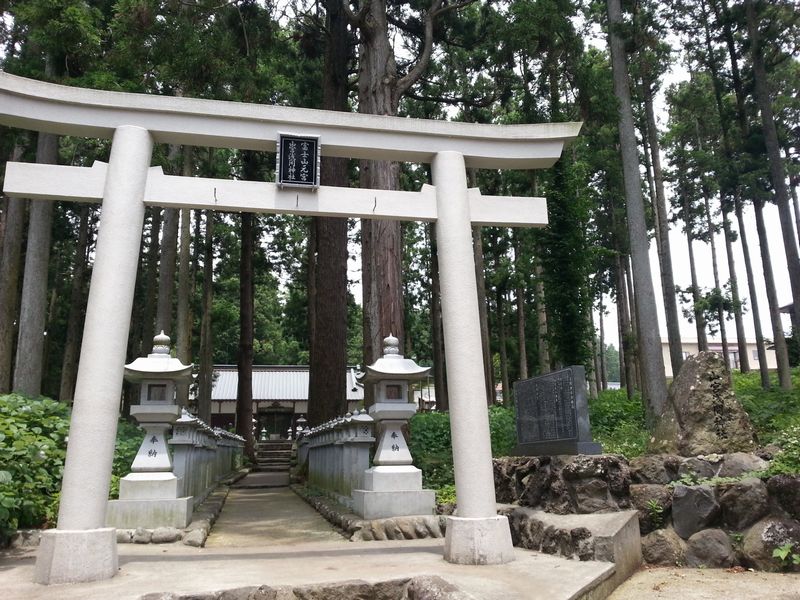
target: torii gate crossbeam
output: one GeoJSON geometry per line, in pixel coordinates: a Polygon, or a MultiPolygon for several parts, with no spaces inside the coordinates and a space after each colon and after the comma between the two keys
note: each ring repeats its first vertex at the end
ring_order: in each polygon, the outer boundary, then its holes
{"type": "Polygon", "coordinates": [[[473,222],[531,226],[547,222],[543,200],[484,196],[467,188],[465,167],[504,168],[545,168],[556,162],[565,144],[577,136],[580,123],[502,126],[434,121],[70,88],[0,73],[0,124],[41,131],[113,139],[109,165],[83,169],[9,163],[5,188],[12,196],[97,201],[102,187],[102,209],[84,330],[57,527],[42,534],[34,579],[42,584],[87,581],[113,577],[118,567],[115,530],[105,527],[106,505],[145,204],[340,215],[436,221],[445,344],[447,352],[452,441],[459,516],[449,518],[445,543],[445,560],[467,564],[495,564],[514,560],[508,520],[496,514],[488,418],[485,407],[483,371],[471,229],[473,222]],[[217,181],[198,178],[170,178],[149,166],[154,142],[274,151],[278,131],[322,136],[322,155],[432,163],[433,184],[415,193],[323,188],[316,193],[280,190],[267,183],[217,181]]]}

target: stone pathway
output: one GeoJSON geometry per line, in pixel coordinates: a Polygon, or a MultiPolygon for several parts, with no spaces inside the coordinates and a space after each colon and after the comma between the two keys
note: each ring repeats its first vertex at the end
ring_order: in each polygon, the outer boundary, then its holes
{"type": "MultiPolygon", "coordinates": [[[[251,547],[281,545],[291,545],[313,542],[341,542],[345,539],[318,513],[288,488],[274,488],[258,489],[233,487],[230,491],[226,503],[205,544],[206,548],[237,547],[251,547]]],[[[242,482],[246,487],[248,476],[242,482]]]]}

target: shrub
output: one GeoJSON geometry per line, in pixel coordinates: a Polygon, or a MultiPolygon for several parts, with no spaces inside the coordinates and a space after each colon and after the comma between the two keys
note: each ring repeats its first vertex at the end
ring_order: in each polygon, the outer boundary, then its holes
{"type": "MultiPolygon", "coordinates": [[[[448,413],[431,412],[417,414],[410,420],[410,436],[409,447],[417,467],[421,469],[425,486],[437,490],[443,490],[454,484],[454,478],[450,429],[450,417],[448,413]]],[[[489,410],[489,424],[493,457],[508,455],[516,444],[515,414],[513,410],[493,405],[489,410]]]]}
{"type": "Polygon", "coordinates": [[[18,528],[47,526],[54,523],[58,505],[58,495],[62,476],[69,422],[67,405],[43,397],[32,399],[16,394],[0,396],[0,536],[4,536],[18,528]]]}
{"type": "Polygon", "coordinates": [[[760,443],[765,444],[776,441],[781,432],[795,425],[800,425],[800,369],[793,369],[793,383],[794,389],[790,391],[782,390],[778,386],[776,373],[771,374],[771,380],[772,386],[770,390],[764,390],[761,386],[760,375],[758,370],[745,374],[734,371],[733,376],[734,390],[738,399],[748,414],[755,429],[760,443]]]}
{"type": "Polygon", "coordinates": [[[800,424],[796,424],[788,428],[776,437],[775,441],[782,450],[774,456],[770,464],[768,471],[768,475],[786,474],[791,475],[800,474],[800,424]]]}
{"type": "Polygon", "coordinates": [[[620,454],[629,459],[645,453],[649,435],[645,422],[645,414],[640,394],[636,393],[629,400],[626,390],[603,390],[597,398],[589,401],[589,413],[592,433],[595,440],[601,444],[605,453],[620,454]]]}

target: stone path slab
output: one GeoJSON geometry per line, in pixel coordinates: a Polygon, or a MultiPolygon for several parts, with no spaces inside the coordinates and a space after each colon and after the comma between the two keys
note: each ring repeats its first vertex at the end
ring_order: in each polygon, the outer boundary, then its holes
{"type": "MultiPolygon", "coordinates": [[[[234,547],[241,548],[280,545],[291,545],[312,542],[341,542],[344,538],[315,510],[288,488],[256,489],[234,487],[230,490],[222,512],[215,523],[205,544],[207,548],[234,547]]],[[[252,474],[241,481],[245,483],[251,478],[252,474]]]]}
{"type": "Polygon", "coordinates": [[[374,542],[332,542],[240,548],[224,547],[194,549],[183,545],[119,545],[120,573],[112,579],[93,583],[44,586],[32,583],[34,551],[28,550],[0,556],[0,596],[5,600],[134,600],[147,593],[156,592],[197,593],[253,585],[297,585],[333,582],[357,579],[375,582],[427,574],[439,576],[480,600],[575,600],[614,573],[613,564],[600,562],[580,562],[515,548],[515,562],[494,566],[466,566],[447,563],[443,558],[444,539],[374,542]]]}

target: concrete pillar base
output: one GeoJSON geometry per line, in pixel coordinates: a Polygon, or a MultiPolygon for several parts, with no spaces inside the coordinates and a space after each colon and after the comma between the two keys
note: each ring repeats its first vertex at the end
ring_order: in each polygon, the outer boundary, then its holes
{"type": "Polygon", "coordinates": [[[118,558],[116,542],[116,530],[111,528],[84,530],[66,530],[52,529],[42,533],[35,566],[34,583],[46,584],[79,583],[113,578],[118,570],[118,558]]]}
{"type": "Polygon", "coordinates": [[[444,558],[449,562],[457,564],[478,565],[491,565],[511,562],[515,559],[509,523],[506,516],[493,516],[481,518],[448,517],[446,530],[444,558]]]}

